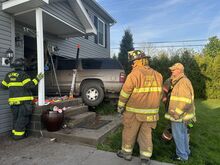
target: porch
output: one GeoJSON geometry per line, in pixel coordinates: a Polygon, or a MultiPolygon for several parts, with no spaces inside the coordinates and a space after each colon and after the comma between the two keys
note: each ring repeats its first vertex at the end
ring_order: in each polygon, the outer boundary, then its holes
{"type": "Polygon", "coordinates": [[[94,112],[88,111],[88,106],[84,105],[81,98],[76,98],[72,99],[68,99],[50,104],[42,106],[36,106],[33,113],[31,124],[29,130],[32,135],[40,137],[45,137],[54,138],[58,141],[68,143],[77,143],[86,144],[91,146],[95,146],[99,143],[103,142],[106,137],[111,133],[117,129],[121,124],[121,118],[117,114],[115,115],[102,116],[98,115],[94,112]],[[47,130],[44,122],[42,122],[42,116],[44,112],[50,110],[48,109],[53,109],[54,105],[60,108],[66,107],[66,110],[62,113],[64,113],[64,121],[60,130],[51,132],[47,130]]]}
{"type": "MultiPolygon", "coordinates": [[[[15,23],[23,26],[24,33],[32,33],[33,37],[36,38],[37,66],[37,73],[44,73],[45,63],[45,54],[48,50],[50,54],[56,53],[55,46],[53,45],[49,45],[45,46],[45,35],[50,35],[58,39],[62,39],[75,37],[82,36],[86,34],[95,34],[97,33],[95,28],[84,8],[81,1],[77,0],[65,0],[67,1],[53,0],[50,1],[46,0],[23,0],[19,1],[13,0],[9,0],[2,3],[2,7],[3,11],[9,13],[13,15],[12,20],[13,31],[11,38],[15,38],[17,32],[15,28],[15,23]],[[61,12],[65,13],[61,15],[57,9],[61,10],[65,8],[66,10],[61,12]],[[59,9],[60,5],[63,7],[59,9]]],[[[39,100],[38,105],[43,106],[45,103],[45,79],[43,79],[39,82],[38,89],[38,96],[39,100]]],[[[12,44],[13,50],[16,55],[15,48],[15,44],[16,43],[12,44]]],[[[23,48],[26,45],[22,45],[23,48]]]]}

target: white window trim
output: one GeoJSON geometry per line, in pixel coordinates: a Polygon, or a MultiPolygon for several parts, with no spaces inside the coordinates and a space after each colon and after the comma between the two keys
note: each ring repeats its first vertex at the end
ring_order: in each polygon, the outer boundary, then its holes
{"type": "Polygon", "coordinates": [[[105,39],[105,34],[106,36],[105,31],[105,22],[98,17],[97,16],[98,21],[98,25],[97,34],[97,39],[98,43],[97,41],[98,45],[99,45],[103,47],[105,47],[105,42],[106,44],[105,39]],[[103,23],[103,45],[99,43],[99,21],[103,23]]]}

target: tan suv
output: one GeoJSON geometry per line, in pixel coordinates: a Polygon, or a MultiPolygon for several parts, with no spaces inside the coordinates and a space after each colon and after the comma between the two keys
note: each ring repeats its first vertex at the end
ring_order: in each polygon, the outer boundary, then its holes
{"type": "MultiPolygon", "coordinates": [[[[76,95],[80,95],[86,104],[90,106],[96,106],[102,102],[104,97],[110,98],[113,97],[117,97],[125,80],[125,73],[123,68],[121,64],[116,60],[108,58],[87,58],[83,59],[79,59],[77,71],[75,90],[76,95]]],[[[58,82],[62,95],[69,95],[70,90],[73,76],[73,69],[76,69],[76,59],[69,59],[61,57],[56,56],[54,59],[54,64],[56,72],[58,82]]],[[[46,80],[45,82],[46,86],[46,94],[51,95],[58,94],[58,90],[56,81],[52,67],[48,67],[48,71],[45,72],[45,76],[46,80]]]]}

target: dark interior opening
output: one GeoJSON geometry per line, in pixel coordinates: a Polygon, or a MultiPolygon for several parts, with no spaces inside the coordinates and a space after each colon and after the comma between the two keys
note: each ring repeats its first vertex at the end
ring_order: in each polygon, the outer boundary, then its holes
{"type": "Polygon", "coordinates": [[[28,71],[33,71],[37,70],[37,45],[36,38],[31,37],[27,36],[24,36],[24,52],[25,66],[25,70],[28,71]]]}

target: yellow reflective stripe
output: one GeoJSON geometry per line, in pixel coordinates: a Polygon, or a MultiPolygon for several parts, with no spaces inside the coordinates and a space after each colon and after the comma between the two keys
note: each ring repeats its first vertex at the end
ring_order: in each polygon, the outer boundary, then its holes
{"type": "Polygon", "coordinates": [[[182,122],[184,120],[180,119],[176,120],[171,116],[169,115],[171,114],[166,113],[165,116],[166,119],[177,122],[182,122]]]}
{"type": "Polygon", "coordinates": [[[140,151],[140,155],[142,155],[142,156],[150,158],[152,156],[152,152],[140,151]]]}
{"type": "Polygon", "coordinates": [[[130,94],[127,93],[122,90],[121,89],[120,95],[126,98],[129,98],[130,94]]]}
{"type": "Polygon", "coordinates": [[[140,109],[128,107],[126,107],[126,110],[130,112],[138,113],[145,114],[157,114],[159,111],[158,107],[157,109],[140,109]]]}
{"type": "Polygon", "coordinates": [[[152,116],[147,116],[146,119],[146,121],[150,122],[155,121],[157,121],[157,115],[150,115],[152,116]]]}
{"type": "Polygon", "coordinates": [[[134,88],[133,93],[138,93],[151,92],[161,92],[162,90],[162,88],[160,87],[147,87],[145,88],[134,88]]]}
{"type": "Polygon", "coordinates": [[[124,107],[125,105],[125,103],[124,103],[119,100],[118,102],[118,106],[124,107]]]}
{"type": "Polygon", "coordinates": [[[188,114],[184,116],[183,115],[183,120],[188,120],[192,119],[195,115],[191,113],[192,114],[188,114]]]}
{"type": "Polygon", "coordinates": [[[176,107],[175,112],[180,115],[184,113],[184,111],[178,108],[177,109],[176,107]]]}
{"type": "Polygon", "coordinates": [[[32,100],[35,98],[31,96],[27,96],[25,97],[21,97],[9,98],[8,101],[11,102],[23,101],[32,100]]]}
{"type": "Polygon", "coordinates": [[[14,130],[14,135],[19,136],[25,135],[23,134],[26,132],[23,131],[19,132],[14,130]]]}
{"type": "Polygon", "coordinates": [[[165,118],[171,120],[171,121],[180,122],[192,119],[195,115],[194,114],[190,114],[184,115],[182,119],[175,120],[172,116],[169,115],[171,114],[166,113],[165,116],[165,118]]]}
{"type": "Polygon", "coordinates": [[[20,105],[21,104],[20,101],[15,101],[11,102],[10,100],[9,105],[20,105]]]}
{"type": "Polygon", "coordinates": [[[134,149],[122,147],[122,150],[128,153],[132,153],[132,150],[134,149]]]}
{"type": "Polygon", "coordinates": [[[13,135],[15,132],[15,130],[12,130],[13,135]]]}
{"type": "Polygon", "coordinates": [[[32,80],[29,78],[27,79],[26,79],[22,81],[23,85],[24,85],[32,80]]]}
{"type": "Polygon", "coordinates": [[[38,80],[36,79],[31,80],[33,81],[36,86],[38,84],[38,80]]]}
{"type": "Polygon", "coordinates": [[[2,83],[4,86],[8,87],[8,86],[7,82],[3,80],[2,83]]]}
{"type": "Polygon", "coordinates": [[[21,82],[10,82],[8,85],[8,87],[19,87],[23,86],[23,83],[21,82]]]}
{"type": "Polygon", "coordinates": [[[192,102],[191,99],[184,97],[171,96],[170,100],[183,102],[187,103],[191,103],[192,102]]]}

